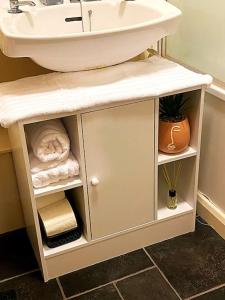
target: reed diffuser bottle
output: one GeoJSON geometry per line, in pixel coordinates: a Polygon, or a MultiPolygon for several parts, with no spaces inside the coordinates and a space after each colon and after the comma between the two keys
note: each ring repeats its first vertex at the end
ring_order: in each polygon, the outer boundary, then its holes
{"type": "Polygon", "coordinates": [[[170,209],[176,209],[177,207],[177,183],[180,175],[181,169],[181,161],[177,162],[179,163],[174,162],[169,173],[168,167],[165,163],[163,166],[163,174],[168,187],[168,188],[167,207],[170,209]]]}
{"type": "Polygon", "coordinates": [[[169,190],[167,202],[167,207],[170,209],[176,209],[177,207],[177,194],[176,190],[169,190]]]}

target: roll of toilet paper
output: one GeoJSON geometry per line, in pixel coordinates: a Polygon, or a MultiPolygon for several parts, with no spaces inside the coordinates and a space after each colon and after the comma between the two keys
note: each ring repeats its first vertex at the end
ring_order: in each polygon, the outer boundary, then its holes
{"type": "Polygon", "coordinates": [[[60,191],[60,192],[55,193],[45,196],[39,197],[36,199],[37,209],[39,210],[41,208],[45,207],[49,205],[65,198],[66,198],[64,191],[60,191]]]}
{"type": "Polygon", "coordinates": [[[58,201],[50,204],[50,205],[43,207],[38,210],[39,211],[39,215],[42,221],[44,229],[46,233],[47,237],[52,237],[69,231],[77,228],[78,226],[77,222],[76,217],[71,206],[69,202],[66,198],[63,199],[58,201]]]}

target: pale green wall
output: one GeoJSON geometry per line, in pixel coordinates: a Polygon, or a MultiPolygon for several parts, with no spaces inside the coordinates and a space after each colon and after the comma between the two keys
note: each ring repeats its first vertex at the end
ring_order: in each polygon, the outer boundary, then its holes
{"type": "Polygon", "coordinates": [[[194,67],[204,72],[211,73],[216,78],[225,82],[225,0],[169,0],[170,3],[182,10],[183,14],[179,29],[177,33],[167,39],[167,55],[177,59],[186,64],[194,67]]]}

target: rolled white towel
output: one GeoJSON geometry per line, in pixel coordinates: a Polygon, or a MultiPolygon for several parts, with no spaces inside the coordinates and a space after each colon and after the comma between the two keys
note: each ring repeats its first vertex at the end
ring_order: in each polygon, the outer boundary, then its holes
{"type": "MultiPolygon", "coordinates": [[[[79,175],[79,164],[75,157],[70,153],[68,158],[65,160],[58,163],[58,164],[51,168],[46,168],[46,166],[43,167],[42,172],[39,168],[39,172],[33,173],[31,173],[32,180],[34,188],[40,188],[59,181],[74,177],[78,175],[79,175]]],[[[29,154],[29,159],[30,157],[31,164],[34,168],[34,163],[32,154],[29,154]]],[[[41,163],[49,165],[48,161],[47,163],[41,163]]],[[[37,161],[36,159],[35,157],[35,161],[37,161]]]]}
{"type": "Polygon", "coordinates": [[[70,149],[70,142],[66,131],[62,123],[58,118],[53,120],[49,120],[41,122],[34,123],[29,125],[26,129],[27,137],[31,146],[32,150],[34,154],[40,161],[45,162],[57,160],[58,161],[64,160],[68,157],[70,149]]]}

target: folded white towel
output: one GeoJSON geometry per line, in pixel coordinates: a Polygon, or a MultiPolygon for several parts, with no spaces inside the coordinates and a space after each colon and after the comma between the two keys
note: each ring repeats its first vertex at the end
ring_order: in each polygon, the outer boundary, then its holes
{"type": "MultiPolygon", "coordinates": [[[[40,188],[59,181],[74,177],[78,175],[79,175],[79,164],[73,155],[70,153],[68,158],[64,161],[58,162],[58,164],[51,168],[47,168],[48,165],[49,167],[49,163],[42,163],[42,165],[40,165],[40,161],[37,168],[36,169],[37,171],[39,168],[39,172],[33,173],[31,173],[32,180],[34,188],[40,188]],[[42,166],[42,172],[40,166],[42,166]]],[[[35,169],[35,163],[39,161],[35,158],[33,161],[34,155],[31,154],[33,153],[29,154],[29,158],[32,166],[35,169]]]]}
{"type": "Polygon", "coordinates": [[[212,77],[208,75],[197,74],[175,63],[163,58],[154,56],[143,61],[129,62],[102,69],[87,71],[64,73],[53,73],[22,79],[12,82],[0,84],[0,123],[3,127],[7,127],[19,120],[31,119],[35,117],[52,114],[73,112],[88,108],[111,103],[155,97],[172,93],[175,91],[191,87],[208,86],[212,81],[212,77]]]}
{"type": "Polygon", "coordinates": [[[29,154],[30,168],[31,173],[34,174],[39,173],[46,170],[57,167],[60,163],[65,161],[66,160],[61,161],[57,160],[44,162],[40,161],[33,153],[34,152],[30,152],[29,154]]]}
{"type": "Polygon", "coordinates": [[[68,157],[70,148],[70,142],[66,131],[62,123],[59,119],[50,120],[31,124],[27,127],[26,131],[28,139],[33,151],[34,155],[42,162],[55,161],[53,160],[60,161],[64,160],[68,157]]]}

